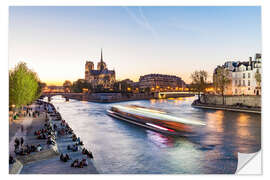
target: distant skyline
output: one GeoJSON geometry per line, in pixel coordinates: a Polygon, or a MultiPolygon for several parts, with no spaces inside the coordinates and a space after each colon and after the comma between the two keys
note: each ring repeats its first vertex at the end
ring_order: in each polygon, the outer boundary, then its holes
{"type": "Polygon", "coordinates": [[[84,78],[85,61],[93,61],[96,67],[100,57],[100,50],[103,49],[103,57],[109,69],[115,69],[117,81],[129,78],[137,82],[141,75],[152,73],[168,74],[180,76],[185,82],[190,83],[190,74],[196,70],[207,70],[210,78],[215,67],[222,64],[227,60],[248,60],[249,55],[254,57],[255,53],[261,53],[261,10],[260,6],[232,7],[219,6],[185,7],[110,7],[50,6],[12,6],[9,10],[9,69],[13,68],[19,61],[24,61],[32,69],[37,72],[41,80],[49,84],[62,84],[64,80],[74,81],[80,78],[84,78]]]}

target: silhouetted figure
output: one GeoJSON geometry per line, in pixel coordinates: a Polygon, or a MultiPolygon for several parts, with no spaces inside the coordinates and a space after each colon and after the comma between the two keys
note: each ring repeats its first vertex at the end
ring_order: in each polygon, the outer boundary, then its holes
{"type": "Polygon", "coordinates": [[[24,140],[22,136],[20,139],[21,146],[23,146],[24,140]]]}

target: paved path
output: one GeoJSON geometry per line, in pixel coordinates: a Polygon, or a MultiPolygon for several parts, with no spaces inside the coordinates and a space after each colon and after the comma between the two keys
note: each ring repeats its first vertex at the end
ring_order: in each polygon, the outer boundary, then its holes
{"type": "MultiPolygon", "coordinates": [[[[49,159],[37,161],[27,164],[24,166],[21,172],[23,174],[95,174],[99,173],[94,164],[94,161],[82,154],[81,149],[83,148],[80,148],[78,152],[74,152],[67,150],[67,145],[71,145],[75,143],[72,140],[71,135],[67,135],[63,136],[60,136],[62,137],[57,136],[56,141],[58,149],[59,152],[64,154],[68,153],[69,155],[72,159],[67,162],[64,162],[60,161],[59,156],[53,157],[49,159]],[[88,164],[88,166],[84,166],[84,168],[76,168],[70,167],[71,163],[76,159],[82,160],[80,159],[84,158],[82,157],[87,158],[88,164]]],[[[60,126],[61,121],[51,121],[52,124],[56,124],[60,126]]]]}
{"type": "MultiPolygon", "coordinates": [[[[34,131],[42,127],[45,121],[45,114],[42,108],[41,111],[40,117],[35,118],[27,116],[25,117],[21,117],[11,122],[9,128],[9,146],[10,154],[14,156],[15,155],[14,150],[15,149],[14,145],[14,141],[16,137],[19,138],[23,137],[24,139],[24,144],[30,144],[28,145],[35,144],[33,145],[40,144],[44,144],[44,140],[34,140],[37,138],[34,138],[34,131]]],[[[34,105],[29,106],[34,110],[32,111],[34,111],[38,109],[38,106],[34,105]]]]}

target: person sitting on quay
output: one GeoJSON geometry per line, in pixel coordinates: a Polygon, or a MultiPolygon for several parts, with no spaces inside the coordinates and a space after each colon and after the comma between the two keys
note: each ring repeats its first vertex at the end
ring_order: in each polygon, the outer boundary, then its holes
{"type": "Polygon", "coordinates": [[[40,134],[37,138],[40,139],[47,139],[47,137],[45,133],[40,134]]]}
{"type": "Polygon", "coordinates": [[[84,166],[82,161],[80,161],[79,166],[79,168],[83,168],[84,166]]]}
{"type": "Polygon", "coordinates": [[[55,145],[56,144],[54,140],[52,138],[48,138],[47,140],[47,144],[50,145],[55,145]]]}
{"type": "Polygon", "coordinates": [[[14,145],[15,149],[19,147],[20,143],[20,140],[16,137],[14,141],[14,145]]]}
{"type": "Polygon", "coordinates": [[[22,148],[18,148],[14,150],[15,154],[20,155],[27,155],[27,152],[25,148],[21,147],[22,148]]]}
{"type": "Polygon", "coordinates": [[[67,162],[67,158],[61,153],[60,158],[61,161],[66,162],[67,162]]]}
{"type": "Polygon", "coordinates": [[[75,141],[77,140],[77,137],[74,133],[72,136],[72,140],[75,141]]]}
{"type": "Polygon", "coordinates": [[[56,132],[58,128],[56,124],[54,124],[53,127],[53,128],[56,132]]]}
{"type": "Polygon", "coordinates": [[[78,143],[77,141],[75,145],[80,146],[78,145],[83,146],[84,145],[82,141],[79,141],[78,143]]]}
{"type": "Polygon", "coordinates": [[[38,143],[36,150],[38,151],[36,152],[40,152],[42,150],[42,146],[39,144],[38,143]]]}
{"type": "Polygon", "coordinates": [[[83,168],[83,167],[88,165],[87,161],[85,160],[80,161],[77,159],[75,160],[74,161],[71,165],[71,167],[79,168],[83,168]]]}
{"type": "Polygon", "coordinates": [[[72,148],[69,144],[67,147],[67,150],[72,150],[73,152],[77,152],[78,150],[78,146],[74,145],[72,145],[72,148]]]}
{"type": "Polygon", "coordinates": [[[93,155],[91,151],[90,152],[85,148],[83,148],[82,153],[83,154],[87,155],[89,158],[93,159],[93,155]]]}
{"type": "Polygon", "coordinates": [[[68,154],[64,155],[61,153],[60,157],[60,161],[61,160],[64,162],[66,162],[71,159],[68,154]]]}
{"type": "Polygon", "coordinates": [[[78,150],[78,146],[74,145],[73,144],[72,150],[73,152],[77,152],[78,150]]]}
{"type": "Polygon", "coordinates": [[[15,163],[15,158],[14,160],[13,156],[10,155],[9,158],[9,164],[11,164],[15,163]]]}
{"type": "Polygon", "coordinates": [[[88,166],[88,162],[87,159],[83,158],[82,160],[83,164],[83,166],[88,166]]]}
{"type": "Polygon", "coordinates": [[[75,159],[71,165],[71,167],[75,167],[75,168],[79,166],[79,160],[77,158],[76,161],[75,159]]]}
{"type": "Polygon", "coordinates": [[[22,136],[20,139],[20,145],[23,146],[24,140],[24,138],[22,136]]]}
{"type": "Polygon", "coordinates": [[[76,145],[82,145],[80,146],[84,145],[82,141],[80,141],[80,137],[78,137],[77,140],[76,145]]]}

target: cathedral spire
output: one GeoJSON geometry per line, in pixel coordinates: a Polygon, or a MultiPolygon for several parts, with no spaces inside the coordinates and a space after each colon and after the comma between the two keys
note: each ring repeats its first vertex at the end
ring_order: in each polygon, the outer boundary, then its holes
{"type": "Polygon", "coordinates": [[[101,47],[101,62],[103,62],[103,58],[102,49],[101,47]]]}

